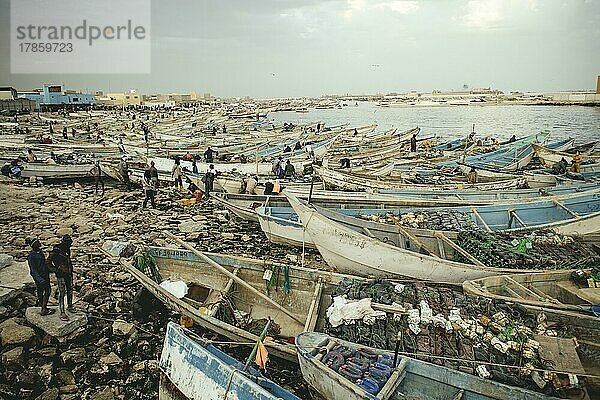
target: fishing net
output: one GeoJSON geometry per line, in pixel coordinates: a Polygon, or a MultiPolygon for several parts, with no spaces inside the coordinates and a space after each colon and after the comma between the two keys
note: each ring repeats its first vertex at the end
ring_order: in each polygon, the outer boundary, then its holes
{"type": "Polygon", "coordinates": [[[448,231],[456,231],[470,229],[476,230],[478,227],[474,221],[470,218],[469,214],[455,210],[450,210],[432,209],[428,210],[417,211],[413,213],[405,213],[397,215],[391,213],[367,215],[362,215],[358,218],[377,222],[397,225],[414,228],[425,229],[448,231]]]}
{"type": "Polygon", "coordinates": [[[399,351],[419,359],[513,385],[550,393],[559,393],[565,383],[559,380],[560,384],[550,383],[556,376],[551,374],[535,383],[534,378],[539,378],[538,374],[533,372],[533,368],[552,369],[551,362],[541,359],[537,351],[539,343],[534,340],[534,333],[552,336],[562,336],[566,334],[567,327],[559,324],[549,325],[542,314],[536,316],[517,305],[510,306],[487,299],[468,295],[448,287],[432,287],[422,283],[396,284],[385,281],[358,281],[345,279],[333,290],[332,297],[344,296],[348,299],[370,299],[374,302],[394,306],[394,312],[386,312],[384,318],[365,318],[349,321],[335,327],[327,319],[323,330],[331,336],[368,346],[394,351],[398,339],[399,351]],[[468,361],[481,361],[487,364],[481,364],[468,361]]]}
{"type": "MultiPolygon", "coordinates": [[[[472,230],[461,230],[458,235],[456,243],[470,254],[486,265],[498,268],[521,269],[566,269],[589,268],[600,265],[600,257],[591,247],[573,237],[557,234],[549,230],[542,230],[529,233],[516,233],[488,232],[472,230]]],[[[454,254],[456,261],[467,263],[471,262],[458,252],[454,254]]]]}

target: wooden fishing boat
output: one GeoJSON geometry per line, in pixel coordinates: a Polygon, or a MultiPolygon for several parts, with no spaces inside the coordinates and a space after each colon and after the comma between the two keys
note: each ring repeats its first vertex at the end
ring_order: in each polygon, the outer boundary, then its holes
{"type": "Polygon", "coordinates": [[[516,188],[524,185],[526,181],[522,178],[510,179],[504,181],[485,183],[470,184],[466,182],[450,182],[433,185],[425,185],[410,183],[403,179],[383,178],[379,178],[375,179],[368,176],[353,174],[327,168],[314,166],[313,168],[321,178],[327,187],[336,188],[342,190],[352,190],[354,191],[390,189],[406,189],[443,190],[458,190],[467,189],[490,190],[496,190],[512,188],[516,188]]]}
{"type": "Polygon", "coordinates": [[[468,279],[475,279],[514,271],[477,265],[466,264],[447,260],[433,256],[421,254],[386,243],[378,239],[356,231],[326,217],[302,201],[290,195],[286,195],[290,203],[300,218],[305,229],[311,237],[315,245],[327,263],[338,272],[361,276],[374,277],[404,277],[441,282],[451,282],[458,283],[468,279]]]}
{"type": "MultiPolygon", "coordinates": [[[[214,185],[215,189],[228,193],[240,193],[242,185],[242,177],[231,175],[219,175],[215,180],[214,185]]],[[[314,190],[321,190],[324,188],[322,183],[316,181],[313,185],[309,182],[297,182],[285,180],[280,180],[281,186],[284,188],[288,188],[294,190],[298,190],[309,193],[311,185],[312,185],[314,190]]],[[[185,175],[191,179],[195,183],[201,182],[202,176],[203,175],[186,173],[185,175]]],[[[258,194],[264,194],[264,189],[265,179],[262,179],[254,190],[258,194]]],[[[266,178],[266,180],[270,180],[274,182],[276,178],[266,178]]]]}
{"type": "Polygon", "coordinates": [[[438,190],[414,189],[382,189],[377,192],[383,194],[414,198],[423,198],[435,200],[451,201],[457,199],[472,202],[468,204],[483,204],[483,202],[489,202],[489,204],[501,201],[505,202],[515,200],[532,198],[549,195],[561,195],[580,192],[600,188],[600,183],[589,183],[572,181],[567,184],[556,186],[553,184],[547,187],[531,189],[507,189],[494,191],[472,190],[467,189],[459,190],[450,190],[442,191],[438,190]]]}
{"type": "Polygon", "coordinates": [[[309,234],[302,228],[302,224],[299,220],[297,215],[292,208],[285,208],[285,215],[280,211],[276,213],[271,212],[274,210],[278,210],[271,207],[259,207],[255,211],[262,230],[271,243],[302,247],[316,248],[309,234]]]}
{"type": "MultiPolygon", "coordinates": [[[[573,281],[574,270],[567,270],[563,271],[549,271],[541,273],[532,273],[508,275],[484,278],[463,283],[464,292],[484,297],[527,305],[577,313],[592,318],[593,316],[590,308],[595,305],[600,305],[600,287],[581,287],[573,281]]],[[[596,317],[598,325],[600,330],[600,320],[596,317]]]]}
{"type": "MultiPolygon", "coordinates": [[[[551,167],[563,158],[567,161],[569,165],[571,164],[575,153],[562,151],[557,149],[555,149],[536,143],[532,143],[533,148],[539,159],[542,164],[547,167],[551,167]]],[[[590,144],[586,150],[580,153],[583,161],[589,161],[596,162],[600,161],[600,155],[592,154],[593,149],[597,142],[590,144]]]]}
{"type": "Polygon", "coordinates": [[[250,366],[246,367],[239,361],[218,349],[208,341],[196,335],[192,332],[172,322],[168,322],[164,342],[159,362],[161,373],[161,379],[159,391],[159,398],[163,400],[194,400],[232,398],[243,400],[259,399],[264,400],[300,400],[299,398],[263,376],[260,372],[250,366]]]}
{"type": "MultiPolygon", "coordinates": [[[[449,282],[458,282],[466,280],[469,275],[491,276],[516,271],[506,268],[494,268],[487,266],[462,250],[452,241],[457,233],[425,230],[364,220],[345,215],[354,211],[344,210],[333,211],[312,206],[284,192],[302,222],[303,228],[309,234],[318,250],[329,265],[341,272],[364,276],[402,276],[420,279],[449,282]],[[474,264],[468,264],[447,260],[442,257],[452,258],[454,252],[458,252],[474,264]],[[417,253],[423,249],[428,255],[417,253]]],[[[562,234],[573,234],[579,232],[597,232],[600,228],[600,212],[593,212],[585,217],[542,224],[535,228],[551,228],[562,234]]],[[[489,206],[504,210],[505,214],[514,215],[515,210],[507,214],[506,206],[489,206]]],[[[489,220],[500,217],[496,209],[493,209],[489,220]]],[[[535,205],[539,207],[548,204],[534,204],[529,210],[535,210],[535,205]]],[[[550,215],[547,210],[541,215],[550,215]]],[[[299,223],[293,227],[299,230],[299,223]]],[[[516,218],[508,216],[509,221],[516,218]]],[[[580,206],[585,208],[585,202],[580,206]]],[[[372,210],[376,213],[382,210],[372,210]]]]}
{"type": "Polygon", "coordinates": [[[26,163],[22,172],[22,177],[30,178],[34,177],[46,179],[75,178],[82,178],[90,176],[90,170],[92,169],[93,165],[65,165],[57,164],[35,163],[26,163]]]}
{"type": "MultiPolygon", "coordinates": [[[[345,346],[350,349],[365,348],[359,345],[316,332],[305,332],[296,337],[299,363],[304,378],[310,386],[326,399],[339,400],[446,399],[473,399],[482,400],[487,399],[542,400],[557,399],[543,394],[487,380],[448,368],[412,358],[399,356],[388,380],[379,390],[369,393],[362,387],[339,374],[321,361],[323,354],[337,344],[345,346]]],[[[393,353],[376,349],[368,349],[376,354],[395,360],[393,353]]]]}
{"type": "Polygon", "coordinates": [[[159,300],[178,313],[188,316],[197,324],[232,340],[245,343],[258,341],[258,335],[234,324],[236,317],[228,322],[224,321],[223,315],[231,316],[234,311],[244,315],[243,319],[259,320],[269,317],[281,328],[274,340],[266,343],[270,353],[282,358],[295,361],[295,349],[287,344],[290,338],[303,331],[313,329],[318,314],[320,290],[325,282],[337,283],[343,279],[343,275],[312,269],[290,266],[223,254],[201,253],[183,249],[150,247],[146,249],[154,258],[159,273],[163,280],[184,281],[188,288],[187,294],[181,298],[170,292],[127,260],[120,260],[134,277],[159,300]],[[289,294],[277,285],[270,287],[263,278],[265,271],[271,271],[277,280],[285,281],[284,271],[289,268],[289,294]],[[265,293],[272,301],[270,302],[233,278],[233,274],[261,293],[265,293]],[[231,273],[226,275],[215,267],[215,263],[231,273]],[[281,307],[275,307],[273,301],[281,307]]]}

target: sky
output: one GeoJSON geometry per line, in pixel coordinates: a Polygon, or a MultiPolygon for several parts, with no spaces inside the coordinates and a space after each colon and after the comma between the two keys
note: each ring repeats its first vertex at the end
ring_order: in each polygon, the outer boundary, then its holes
{"type": "MultiPolygon", "coordinates": [[[[143,93],[198,92],[219,96],[284,97],[317,96],[328,94],[363,94],[460,89],[465,83],[471,87],[491,87],[506,91],[516,90],[549,92],[562,90],[595,89],[596,76],[600,74],[600,0],[310,0],[302,1],[280,0],[152,0],[151,5],[151,72],[147,74],[10,74],[10,0],[0,0],[0,86],[9,85],[22,90],[40,87],[42,83],[63,83],[68,89],[120,91],[136,89],[143,93]]],[[[110,59],[102,57],[95,62],[110,64],[110,59]]]]}

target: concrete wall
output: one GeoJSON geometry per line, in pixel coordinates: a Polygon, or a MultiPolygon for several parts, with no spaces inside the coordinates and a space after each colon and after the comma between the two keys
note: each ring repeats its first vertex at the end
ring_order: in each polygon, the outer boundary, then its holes
{"type": "Polygon", "coordinates": [[[37,105],[35,109],[39,109],[43,105],[49,106],[68,105],[92,105],[96,103],[94,94],[74,93],[67,93],[62,87],[55,85],[44,85],[41,91],[31,92],[23,92],[18,94],[18,97],[36,101],[37,105]],[[58,90],[53,90],[54,88],[58,88],[58,90]]]}

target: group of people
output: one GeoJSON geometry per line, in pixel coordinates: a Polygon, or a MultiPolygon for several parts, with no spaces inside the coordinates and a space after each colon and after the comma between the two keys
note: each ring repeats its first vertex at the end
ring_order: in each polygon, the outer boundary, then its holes
{"type": "Polygon", "coordinates": [[[279,179],[290,178],[294,177],[296,173],[294,165],[288,159],[284,165],[283,160],[280,156],[273,163],[271,172],[279,179]]]}
{"type": "Polygon", "coordinates": [[[71,258],[71,246],[73,242],[69,235],[64,235],[59,243],[53,247],[46,258],[39,239],[28,240],[27,243],[32,247],[27,259],[30,272],[36,286],[37,296],[41,315],[47,315],[52,314],[56,311],[49,308],[48,305],[51,291],[50,274],[55,273],[58,285],[58,300],[61,320],[68,321],[69,317],[65,311],[66,304],[66,311],[75,312],[73,305],[73,264],[71,258]]]}

